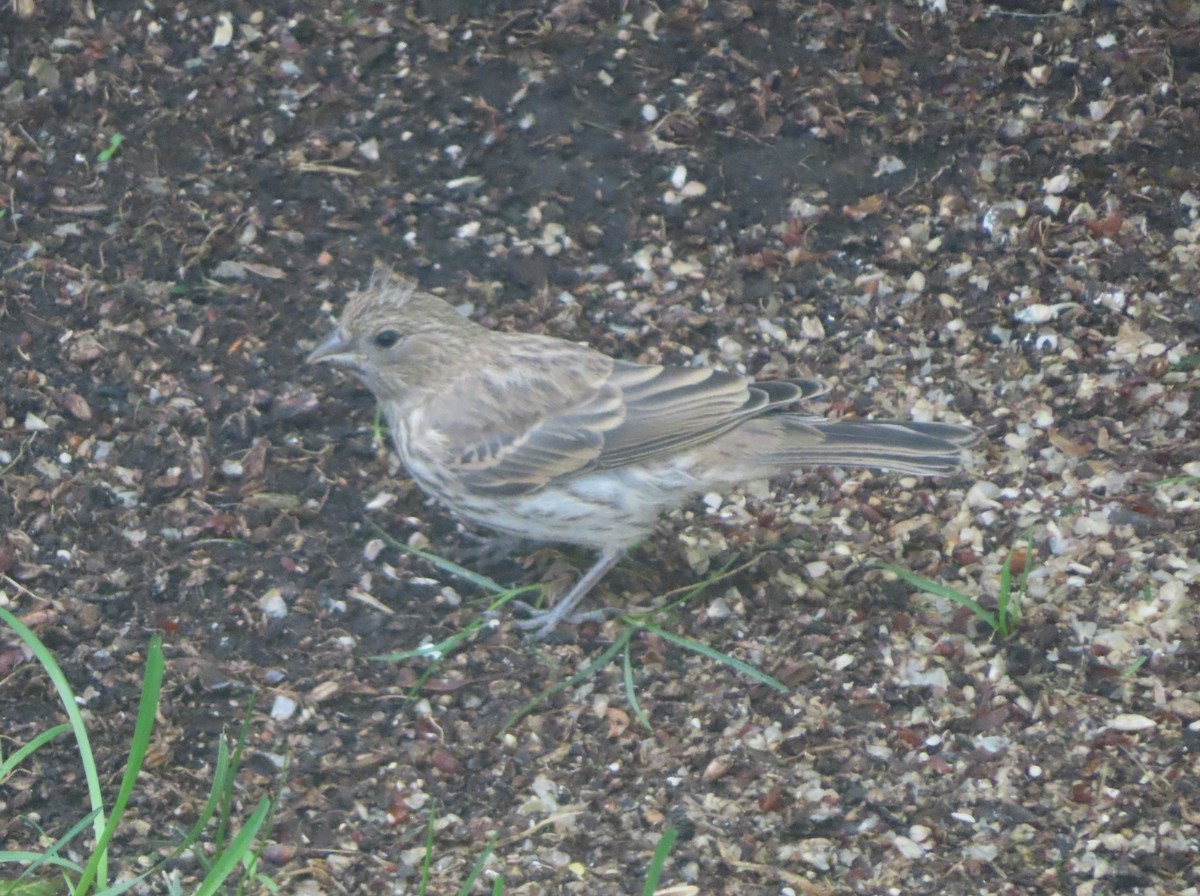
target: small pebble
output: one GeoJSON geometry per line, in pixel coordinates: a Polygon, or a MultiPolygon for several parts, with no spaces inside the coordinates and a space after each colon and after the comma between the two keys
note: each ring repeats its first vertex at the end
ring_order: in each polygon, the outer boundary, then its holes
{"type": "Polygon", "coordinates": [[[288,613],[287,604],[278,588],[271,588],[258,600],[258,606],[268,618],[277,619],[285,617],[288,613]]]}
{"type": "Polygon", "coordinates": [[[279,720],[284,720],[290,718],[295,712],[298,706],[297,701],[284,695],[277,695],[274,700],[270,713],[272,719],[279,720]]]}

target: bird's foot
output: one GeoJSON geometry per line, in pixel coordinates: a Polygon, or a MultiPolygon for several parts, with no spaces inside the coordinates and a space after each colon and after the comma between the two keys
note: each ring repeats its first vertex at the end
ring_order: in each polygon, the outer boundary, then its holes
{"type": "Polygon", "coordinates": [[[518,602],[512,602],[515,607],[526,612],[529,618],[517,622],[518,627],[532,632],[534,640],[543,640],[551,634],[560,622],[567,621],[574,623],[599,620],[610,618],[610,611],[606,610],[575,613],[574,610],[595,585],[623,556],[623,550],[611,549],[603,552],[593,565],[575,584],[567,594],[560,598],[551,610],[540,610],[518,602]]]}
{"type": "Polygon", "coordinates": [[[619,615],[620,611],[615,608],[606,608],[575,613],[570,612],[571,607],[564,602],[550,609],[541,609],[519,600],[513,600],[507,605],[527,617],[514,622],[518,628],[530,632],[533,639],[538,641],[545,640],[557,627],[562,621],[577,625],[587,622],[604,622],[619,615]]]}

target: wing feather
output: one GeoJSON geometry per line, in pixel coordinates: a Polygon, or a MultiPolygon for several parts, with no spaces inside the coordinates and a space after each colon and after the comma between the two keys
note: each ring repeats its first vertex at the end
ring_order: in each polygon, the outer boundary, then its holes
{"type": "Polygon", "coordinates": [[[709,368],[649,367],[617,361],[610,381],[620,388],[625,402],[625,421],[606,436],[604,449],[594,463],[595,468],[610,469],[655,459],[699,446],[738,426],[746,420],[778,406],[790,404],[823,392],[825,385],[817,380],[776,381],[757,383],[740,375],[709,368]]]}
{"type": "Polygon", "coordinates": [[[521,334],[503,342],[504,364],[494,360],[480,368],[468,369],[427,408],[423,423],[438,436],[425,442],[444,445],[437,464],[468,489],[479,494],[512,496],[534,492],[552,481],[587,468],[603,450],[605,433],[620,425],[625,413],[620,392],[607,383],[613,362],[610,358],[581,345],[521,334]]]}
{"type": "Polygon", "coordinates": [[[816,380],[779,381],[757,384],[742,376],[709,368],[649,366],[613,360],[586,347],[527,335],[507,342],[505,362],[468,372],[426,413],[426,424],[437,431],[450,454],[442,460],[462,486],[480,494],[509,496],[532,493],[556,480],[593,470],[612,469],[656,459],[704,444],[757,415],[820,393],[825,387],[816,380]]]}

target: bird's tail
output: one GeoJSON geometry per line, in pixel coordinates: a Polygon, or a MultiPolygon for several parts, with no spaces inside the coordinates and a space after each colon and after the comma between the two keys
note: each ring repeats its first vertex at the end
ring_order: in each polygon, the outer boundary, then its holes
{"type": "Polygon", "coordinates": [[[787,473],[801,468],[826,465],[833,466],[867,467],[910,474],[936,476],[952,473],[963,465],[967,449],[980,439],[979,431],[969,427],[945,423],[931,423],[894,420],[833,420],[796,414],[766,414],[747,422],[719,440],[705,475],[707,479],[721,479],[733,482],[787,473]]]}
{"type": "Polygon", "coordinates": [[[795,461],[795,466],[821,465],[866,467],[920,475],[947,475],[963,466],[966,450],[980,440],[979,430],[956,424],[894,420],[823,420],[790,415],[779,415],[776,419],[787,429],[795,429],[799,438],[787,440],[795,447],[779,460],[786,465],[795,461]]]}

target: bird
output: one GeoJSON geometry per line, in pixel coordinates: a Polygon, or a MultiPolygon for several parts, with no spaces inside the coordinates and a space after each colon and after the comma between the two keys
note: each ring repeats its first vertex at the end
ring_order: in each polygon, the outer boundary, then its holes
{"type": "Polygon", "coordinates": [[[488,329],[392,269],[380,268],[361,291],[351,293],[334,329],[306,359],[351,371],[375,395],[400,458],[414,482],[460,517],[513,537],[581,546],[596,551],[596,561],[550,609],[533,610],[516,624],[540,641],[565,620],[577,622],[596,614],[574,614],[578,604],[630,549],[652,533],[663,513],[682,507],[691,497],[817,465],[873,468],[930,477],[957,471],[981,432],[957,423],[862,419],[830,419],[797,409],[798,404],[827,392],[827,384],[816,378],[761,381],[710,366],[643,364],[614,358],[584,344],[550,336],[488,329]]]}

